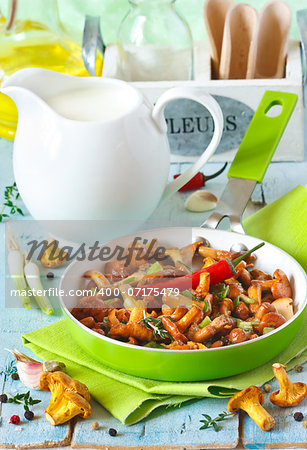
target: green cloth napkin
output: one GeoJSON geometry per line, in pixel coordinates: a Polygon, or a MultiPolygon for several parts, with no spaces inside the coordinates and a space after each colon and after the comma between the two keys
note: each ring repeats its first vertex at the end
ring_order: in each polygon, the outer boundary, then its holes
{"type": "MultiPolygon", "coordinates": [[[[107,409],[113,415],[125,424],[132,424],[144,418],[154,409],[163,405],[173,405],[199,397],[223,397],[231,395],[235,390],[242,389],[252,384],[262,384],[273,377],[271,364],[277,360],[282,363],[287,364],[288,369],[307,360],[307,310],[306,310],[302,327],[290,345],[272,361],[258,368],[243,374],[222,379],[205,382],[163,382],[139,378],[121,373],[107,367],[91,358],[72,340],[65,324],[67,319],[61,320],[51,325],[22,336],[24,344],[43,360],[53,359],[63,361],[66,365],[69,374],[87,385],[93,397],[107,409]]],[[[307,221],[307,188],[300,186],[277,201],[261,210],[245,221],[244,225],[248,233],[274,243],[294,256],[306,270],[307,264],[305,252],[307,241],[306,231],[303,226],[307,221]]]]}
{"type": "Polygon", "coordinates": [[[265,240],[279,247],[296,259],[307,273],[307,188],[300,185],[279,199],[255,213],[244,221],[244,227],[246,234],[265,240]]]}
{"type": "MultiPolygon", "coordinates": [[[[30,349],[43,360],[59,360],[66,364],[69,375],[87,385],[93,397],[108,410],[114,416],[125,424],[132,424],[144,418],[154,409],[163,405],[174,405],[198,397],[222,397],[229,396],[235,392],[252,384],[262,384],[273,377],[271,366],[273,362],[288,363],[288,368],[292,368],[295,364],[299,364],[307,360],[307,327],[303,325],[291,344],[277,357],[272,361],[259,368],[243,374],[222,379],[205,382],[165,382],[139,378],[118,372],[96,361],[89,356],[72,340],[65,324],[67,318],[45,327],[22,336],[24,345],[30,349]]],[[[307,310],[306,310],[304,322],[307,322],[307,310]]]]}

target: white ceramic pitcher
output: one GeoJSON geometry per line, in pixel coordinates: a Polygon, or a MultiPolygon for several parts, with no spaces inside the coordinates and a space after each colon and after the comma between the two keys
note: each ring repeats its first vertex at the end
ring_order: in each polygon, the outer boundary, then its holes
{"type": "Polygon", "coordinates": [[[13,156],[15,178],[24,203],[34,218],[38,220],[146,220],[153,212],[161,200],[173,194],[197,173],[214,153],[220,141],[223,128],[223,116],[218,103],[201,89],[189,88],[174,88],[167,91],[159,98],[154,108],[143,96],[141,92],[129,84],[120,80],[101,78],[79,78],[41,69],[23,69],[9,78],[0,91],[13,99],[18,109],[18,123],[13,156]],[[192,99],[204,105],[213,117],[215,129],[211,142],[199,159],[177,179],[168,184],[170,160],[170,152],[166,133],[167,129],[163,113],[165,106],[173,100],[183,98],[192,99]],[[48,103],[50,98],[72,91],[85,89],[116,89],[116,93],[122,97],[125,108],[114,117],[105,120],[83,121],[72,120],[64,117],[51,108],[48,103]]]}

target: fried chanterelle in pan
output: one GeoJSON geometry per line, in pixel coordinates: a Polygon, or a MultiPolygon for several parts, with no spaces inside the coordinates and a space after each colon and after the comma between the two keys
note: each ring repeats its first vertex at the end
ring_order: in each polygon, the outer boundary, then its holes
{"type": "Polygon", "coordinates": [[[151,241],[147,246],[131,243],[125,251],[128,258],[106,262],[103,273],[96,270],[87,271],[83,276],[89,281],[87,288],[93,294],[80,299],[71,312],[76,319],[96,333],[134,345],[177,350],[195,350],[222,347],[255,339],[278,328],[293,316],[292,290],[286,274],[277,268],[272,275],[254,267],[255,258],[251,251],[261,248],[261,244],[245,254],[205,247],[201,241],[192,244],[182,248],[171,248],[164,251],[163,258],[157,258],[158,241],[151,241]],[[201,269],[193,272],[192,265],[198,264],[201,269]]]}

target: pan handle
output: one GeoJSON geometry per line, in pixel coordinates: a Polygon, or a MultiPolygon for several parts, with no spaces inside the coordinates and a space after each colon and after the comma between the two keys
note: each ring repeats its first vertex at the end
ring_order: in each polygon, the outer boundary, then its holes
{"type": "Polygon", "coordinates": [[[241,223],[241,218],[250,197],[255,187],[256,183],[261,183],[270,162],[273,156],[297,102],[297,95],[295,94],[271,91],[266,91],[256,111],[229,170],[228,173],[229,180],[215,210],[200,227],[209,228],[217,228],[220,222],[227,216],[230,220],[231,230],[240,233],[245,233],[241,223]],[[278,105],[282,108],[279,114],[274,117],[268,114],[271,109],[274,105],[278,105]]]}
{"type": "Polygon", "coordinates": [[[297,102],[297,95],[292,93],[279,92],[275,91],[266,91],[255,113],[228,172],[228,178],[240,178],[254,180],[261,183],[290,118],[297,102]],[[280,114],[274,117],[269,116],[268,114],[272,107],[278,105],[282,108],[280,114]]]}

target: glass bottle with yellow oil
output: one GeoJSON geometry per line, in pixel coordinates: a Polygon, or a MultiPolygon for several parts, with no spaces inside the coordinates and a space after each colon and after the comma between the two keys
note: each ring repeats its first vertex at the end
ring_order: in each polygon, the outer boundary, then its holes
{"type": "MultiPolygon", "coordinates": [[[[4,79],[22,68],[37,67],[49,69],[67,74],[81,76],[89,76],[83,63],[80,45],[69,39],[60,21],[59,17],[57,0],[0,0],[0,85],[4,79]]],[[[0,93],[0,136],[13,139],[15,134],[17,119],[17,110],[13,102],[7,97],[0,93]]],[[[82,31],[80,29],[80,38],[82,31]]]]}

